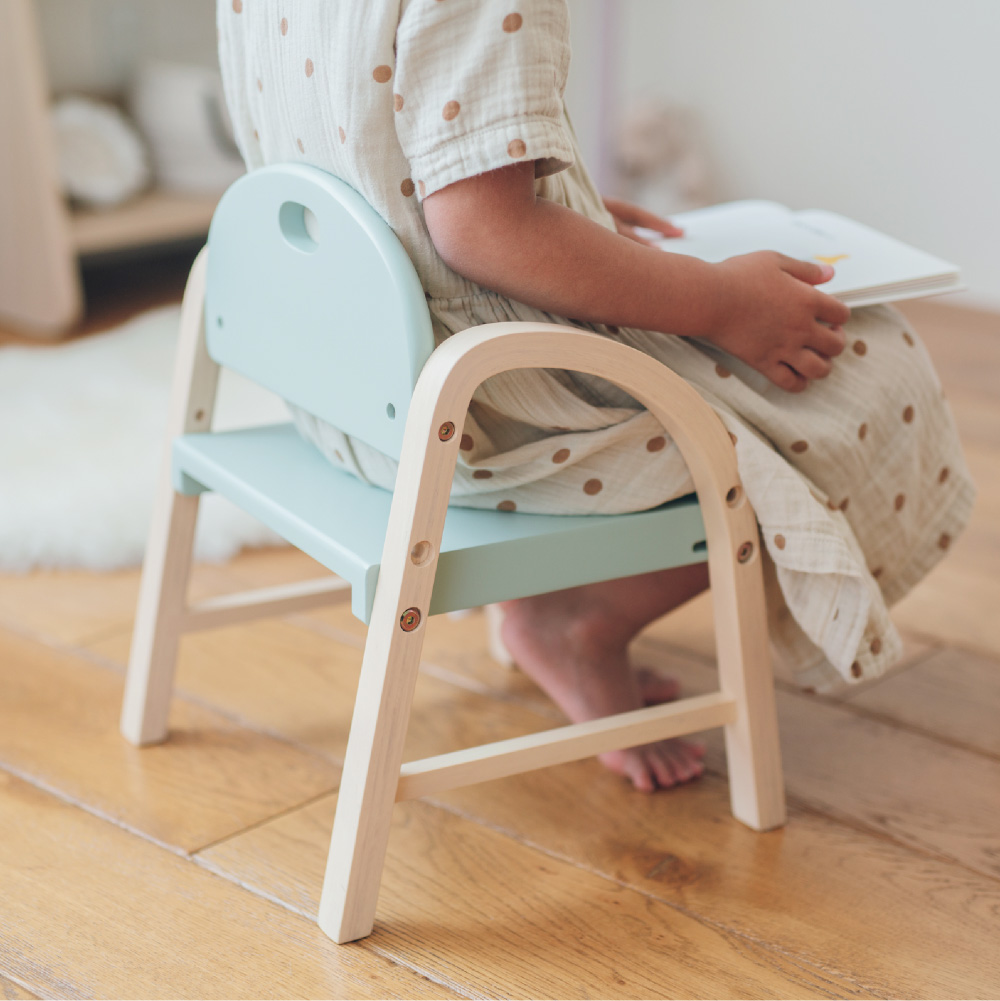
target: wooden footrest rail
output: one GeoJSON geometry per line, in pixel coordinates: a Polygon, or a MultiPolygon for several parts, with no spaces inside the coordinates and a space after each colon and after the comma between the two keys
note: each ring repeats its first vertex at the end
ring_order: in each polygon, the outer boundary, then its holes
{"type": "Polygon", "coordinates": [[[720,692],[641,709],[410,762],[402,765],[396,796],[397,801],[422,797],[462,786],[509,776],[521,772],[589,757],[625,746],[635,746],[732,723],[736,717],[736,701],[720,692]],[[628,743],[623,745],[621,737],[627,731],[628,743]]]}
{"type": "Polygon", "coordinates": [[[350,585],[347,581],[331,576],[291,584],[268,587],[210,598],[188,608],[183,613],[179,628],[183,632],[212,629],[266,616],[276,616],[306,611],[349,600],[351,596],[350,585]]]}

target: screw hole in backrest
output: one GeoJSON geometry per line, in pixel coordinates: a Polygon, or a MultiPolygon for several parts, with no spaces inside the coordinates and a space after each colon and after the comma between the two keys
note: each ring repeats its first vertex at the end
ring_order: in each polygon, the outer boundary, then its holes
{"type": "Polygon", "coordinates": [[[280,206],[278,216],[279,227],[284,238],[292,247],[305,253],[313,253],[319,246],[319,224],[314,214],[304,204],[287,200],[280,206]]]}

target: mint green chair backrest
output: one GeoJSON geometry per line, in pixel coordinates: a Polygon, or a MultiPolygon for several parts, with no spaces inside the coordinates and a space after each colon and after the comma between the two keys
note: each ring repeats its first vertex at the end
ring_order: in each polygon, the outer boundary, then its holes
{"type": "Polygon", "coordinates": [[[230,187],[218,205],[209,231],[206,325],[207,348],[213,359],[398,460],[412,389],[435,344],[425,296],[413,266],[393,231],[353,188],[324,171],[304,165],[280,164],[253,171],[230,187]]]}

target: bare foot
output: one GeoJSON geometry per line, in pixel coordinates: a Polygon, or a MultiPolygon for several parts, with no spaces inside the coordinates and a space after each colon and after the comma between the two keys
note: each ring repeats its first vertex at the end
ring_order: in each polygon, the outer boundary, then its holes
{"type": "MultiPolygon", "coordinates": [[[[633,630],[608,611],[597,586],[504,603],[504,619],[501,630],[503,642],[522,670],[538,684],[575,723],[631,710],[677,698],[678,682],[647,669],[632,670],[625,650],[633,630]]],[[[648,793],[697,778],[703,771],[703,747],[691,742],[675,739],[604,753],[599,759],[611,770],[628,778],[637,789],[648,793]]]]}
{"type": "Polygon", "coordinates": [[[680,692],[680,685],[676,679],[660,674],[654,669],[647,667],[640,667],[633,669],[644,706],[648,706],[662,704],[676,700],[680,692]]]}

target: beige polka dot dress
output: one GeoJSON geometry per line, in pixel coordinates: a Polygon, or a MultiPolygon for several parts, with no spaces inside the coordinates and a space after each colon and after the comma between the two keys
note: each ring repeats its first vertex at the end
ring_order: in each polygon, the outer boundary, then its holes
{"type": "MultiPolygon", "coordinates": [[[[518,161],[534,162],[537,194],[614,228],[582,164],[562,100],[570,59],[567,0],[218,0],[220,64],[236,137],[249,169],[276,162],[310,163],[329,171],[359,190],[398,234],[421,276],[438,340],[474,325],[507,320],[570,322],[478,287],[448,268],[434,250],[423,219],[422,199],[449,184],[518,161]]],[[[847,327],[849,345],[829,376],[798,396],[785,393],[736,359],[702,342],[644,330],[583,325],[654,355],[689,381],[716,409],[731,434],[747,493],[759,517],[765,548],[771,631],[783,668],[803,686],[824,690],[877,677],[899,659],[902,643],[886,611],[942,557],[967,520],[974,493],[941,390],[924,347],[896,310],[880,307],[857,310],[847,327]]],[[[466,506],[544,513],[615,513],[648,508],[690,491],[692,483],[676,448],[653,418],[626,394],[600,379],[569,372],[526,370],[492,378],[476,392],[462,435],[452,500],[466,506]]],[[[394,462],[303,412],[293,412],[298,428],[337,466],[388,489],[396,477],[394,462]]]]}

